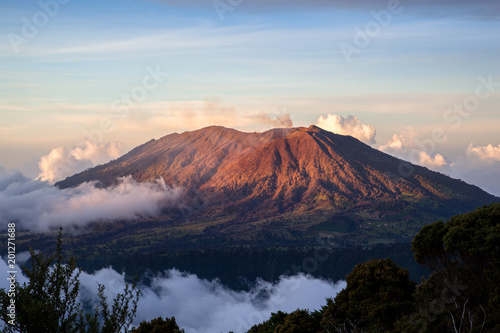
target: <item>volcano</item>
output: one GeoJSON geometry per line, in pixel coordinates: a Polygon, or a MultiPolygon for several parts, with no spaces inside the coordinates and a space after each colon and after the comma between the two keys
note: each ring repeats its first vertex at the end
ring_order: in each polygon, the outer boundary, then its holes
{"type": "Polygon", "coordinates": [[[185,189],[185,205],[181,209],[165,211],[163,217],[154,219],[163,221],[182,234],[191,233],[202,235],[224,235],[230,238],[249,241],[272,237],[287,239],[314,237],[331,237],[356,244],[366,244],[410,239],[424,224],[500,200],[477,187],[394,157],[372,148],[352,137],[335,134],[315,126],[270,130],[260,133],[248,133],[218,126],[211,126],[199,130],[169,135],[137,147],[118,159],[72,176],[56,184],[60,188],[74,187],[84,182],[97,181],[103,186],[113,185],[120,177],[131,176],[139,182],[153,181],[161,177],[167,184],[185,189]]]}

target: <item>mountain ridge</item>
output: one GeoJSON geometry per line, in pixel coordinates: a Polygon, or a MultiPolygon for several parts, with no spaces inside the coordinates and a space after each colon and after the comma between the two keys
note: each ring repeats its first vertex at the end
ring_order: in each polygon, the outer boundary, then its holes
{"type": "MultiPolygon", "coordinates": [[[[72,187],[89,180],[99,180],[106,186],[113,184],[116,178],[130,175],[138,181],[150,181],[162,176],[167,184],[182,186],[193,185],[200,189],[229,185],[232,189],[236,189],[248,180],[255,182],[257,175],[276,176],[276,170],[296,178],[306,177],[315,182],[331,179],[337,184],[336,192],[368,195],[372,192],[379,193],[383,190],[396,193],[401,191],[394,191],[394,180],[406,180],[416,186],[415,177],[397,176],[400,163],[409,163],[372,148],[352,137],[334,134],[313,125],[308,128],[302,127],[287,129],[273,129],[260,133],[247,133],[219,126],[212,126],[197,130],[180,134],[174,133],[138,146],[118,159],[74,175],[55,184],[60,188],[72,187]],[[375,169],[387,177],[376,180],[369,177],[375,169]],[[235,179],[229,176],[237,173],[241,173],[235,179]],[[370,189],[362,183],[370,183],[370,189]],[[248,170],[257,172],[248,174],[248,170]],[[194,174],[200,172],[199,177],[194,174]]],[[[449,180],[445,183],[459,182],[470,190],[480,194],[487,193],[473,185],[469,185],[421,166],[412,165],[415,171],[412,176],[432,175],[449,180]]],[[[440,194],[427,186],[417,188],[421,195],[440,194]]]]}
{"type": "MultiPolygon", "coordinates": [[[[216,231],[234,238],[236,229],[249,239],[256,237],[253,230],[279,230],[280,237],[290,237],[295,231],[307,235],[348,238],[353,232],[363,236],[362,242],[369,241],[370,236],[365,235],[368,229],[373,230],[371,223],[388,222],[383,224],[407,223],[405,230],[386,230],[392,241],[410,237],[407,228],[417,227],[481,205],[500,200],[477,187],[396,158],[373,148],[352,137],[332,133],[315,126],[305,127],[274,129],[259,133],[247,133],[219,126],[211,126],[194,131],[171,134],[136,147],[118,159],[67,178],[56,185],[62,188],[75,186],[86,181],[99,181],[104,186],[112,185],[118,178],[130,175],[139,182],[150,181],[162,177],[166,184],[185,188],[188,205],[201,197],[204,203],[190,210],[189,215],[198,222],[196,232],[216,231]],[[412,174],[399,175],[401,164],[410,167],[412,174]]],[[[181,225],[186,213],[166,212],[165,219],[181,225]]]]}

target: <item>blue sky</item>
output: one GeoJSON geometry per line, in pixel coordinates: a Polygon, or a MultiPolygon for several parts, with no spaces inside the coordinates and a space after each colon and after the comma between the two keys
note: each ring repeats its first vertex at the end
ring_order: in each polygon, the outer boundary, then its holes
{"type": "Polygon", "coordinates": [[[329,129],[348,134],[363,124],[377,132],[371,146],[407,159],[411,151],[425,152],[430,158],[413,161],[469,181],[495,192],[500,184],[491,185],[485,180],[493,176],[500,160],[500,84],[465,117],[454,112],[445,117],[447,110],[473,96],[483,77],[500,83],[500,6],[494,1],[401,1],[397,13],[391,13],[388,1],[294,1],[220,0],[229,10],[220,17],[211,0],[201,1],[57,1],[41,0],[43,4],[57,3],[59,8],[48,16],[37,1],[3,1],[0,8],[0,166],[34,172],[40,158],[61,145],[70,151],[85,141],[104,119],[113,124],[113,130],[102,133],[97,143],[103,145],[120,142],[124,152],[145,141],[171,133],[217,124],[248,131],[263,130],[276,126],[276,117],[288,113],[295,126],[307,126],[330,114],[329,129]],[[126,112],[111,106],[124,95],[139,92],[149,69],[158,69],[169,74],[126,112]],[[369,36],[369,44],[347,59],[341,50],[342,43],[356,47],[356,28],[362,31],[375,22],[371,11],[390,13],[390,21],[369,36]],[[418,143],[430,139],[436,129],[444,131],[447,139],[429,148],[418,143]],[[23,34],[27,21],[34,25],[37,18],[40,26],[35,34],[23,34]],[[358,123],[339,122],[333,116],[345,118],[356,115],[358,123]],[[24,38],[16,53],[11,40],[20,37],[24,38]],[[460,117],[460,125],[451,122],[452,115],[460,117]],[[439,154],[446,162],[435,159],[439,154]]]}

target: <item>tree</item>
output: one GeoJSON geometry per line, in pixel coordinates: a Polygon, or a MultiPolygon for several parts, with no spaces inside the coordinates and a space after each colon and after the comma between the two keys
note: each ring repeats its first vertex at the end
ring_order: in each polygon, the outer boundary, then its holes
{"type": "MultiPolygon", "coordinates": [[[[324,332],[350,333],[357,332],[405,332],[409,333],[426,332],[453,332],[457,333],[488,332],[495,333],[500,331],[500,203],[480,208],[473,212],[452,217],[449,222],[438,221],[424,227],[415,237],[412,243],[412,249],[417,262],[430,268],[434,273],[415,288],[415,284],[409,278],[408,271],[401,268],[388,259],[372,261],[357,265],[346,278],[347,287],[338,294],[333,301],[328,298],[326,307],[309,315],[313,320],[319,318],[322,312],[321,327],[324,332]]],[[[295,332],[296,327],[305,327],[305,323],[309,321],[308,314],[299,311],[280,319],[274,326],[270,327],[271,320],[253,327],[249,333],[274,333],[295,332]]]]}
{"type": "Polygon", "coordinates": [[[276,328],[277,327],[285,322],[286,318],[287,318],[288,314],[281,311],[276,312],[278,313],[272,313],[270,319],[260,324],[256,325],[255,325],[246,333],[274,333],[276,328]]]}
{"type": "Polygon", "coordinates": [[[60,229],[58,237],[56,250],[50,257],[30,249],[30,267],[22,267],[23,273],[29,278],[29,282],[22,285],[16,282],[15,302],[16,306],[16,316],[14,325],[9,324],[10,319],[7,307],[12,302],[7,290],[0,290],[0,317],[5,325],[3,332],[22,332],[53,333],[66,332],[113,333],[123,331],[127,332],[135,316],[140,291],[136,288],[136,284],[126,286],[123,294],[118,294],[112,303],[111,309],[104,294],[104,286],[99,285],[99,303],[91,313],[84,313],[78,300],[80,284],[79,279],[80,272],[76,266],[76,258],[71,257],[67,264],[63,264],[62,243],[62,229],[60,229]]]}
{"type": "Polygon", "coordinates": [[[175,317],[169,318],[167,317],[164,321],[162,317],[158,317],[149,321],[144,321],[140,323],[139,327],[133,330],[132,329],[132,333],[184,333],[184,330],[180,329],[176,322],[175,317]]]}
{"type": "Polygon", "coordinates": [[[356,332],[365,330],[371,332],[383,332],[393,330],[397,319],[413,311],[413,293],[415,289],[415,283],[410,280],[408,271],[401,268],[389,259],[376,259],[362,264],[358,264],[346,278],[347,286],[335,297],[334,302],[329,304],[324,313],[321,324],[324,329],[330,332],[340,331],[345,332],[356,332]]]}
{"type": "Polygon", "coordinates": [[[320,332],[320,325],[319,321],[315,318],[306,310],[301,310],[297,309],[297,310],[289,314],[286,318],[283,324],[278,325],[273,333],[316,333],[320,332]]]}
{"type": "Polygon", "coordinates": [[[270,319],[260,324],[254,326],[246,333],[317,333],[321,331],[320,322],[322,311],[316,311],[312,313],[306,310],[297,309],[297,310],[289,314],[279,311],[276,313],[272,313],[270,319]]]}
{"type": "MultiPolygon", "coordinates": [[[[78,309],[77,299],[79,287],[79,272],[72,273],[76,270],[76,258],[71,258],[67,265],[63,265],[61,232],[57,241],[57,251],[49,257],[47,257],[30,249],[30,258],[31,268],[23,267],[22,271],[29,279],[29,283],[21,287],[16,281],[16,293],[15,297],[16,315],[15,326],[7,325],[6,331],[33,332],[63,332],[77,321],[78,309]],[[54,261],[54,269],[49,268],[54,261]]],[[[6,290],[0,290],[0,301],[2,305],[0,312],[1,317],[6,325],[10,319],[6,310],[11,300],[6,290]]]]}
{"type": "Polygon", "coordinates": [[[412,246],[417,262],[434,270],[432,276],[418,288],[417,297],[419,308],[419,313],[412,316],[411,320],[415,327],[424,327],[427,331],[434,332],[449,330],[457,332],[469,332],[477,330],[496,332],[500,331],[500,204],[493,204],[479,208],[472,212],[452,217],[448,222],[439,221],[424,227],[414,238],[412,246]]]}

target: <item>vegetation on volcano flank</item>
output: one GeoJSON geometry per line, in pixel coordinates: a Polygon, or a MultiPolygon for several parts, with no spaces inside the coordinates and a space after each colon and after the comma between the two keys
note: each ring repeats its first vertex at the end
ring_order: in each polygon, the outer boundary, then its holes
{"type": "Polygon", "coordinates": [[[182,243],[184,250],[197,247],[200,242],[210,248],[220,243],[222,248],[242,244],[278,247],[292,244],[311,245],[319,237],[328,238],[342,246],[369,246],[382,243],[409,242],[421,227],[433,221],[450,217],[499,200],[476,187],[420,166],[412,165],[373,148],[352,137],[335,134],[314,126],[271,130],[261,133],[248,133],[217,126],[212,126],[195,131],[168,135],[158,140],[152,140],[134,149],[118,159],[67,178],[56,185],[62,188],[72,187],[87,181],[99,181],[105,187],[117,182],[120,177],[130,176],[139,182],[152,181],[161,177],[167,185],[183,188],[185,193],[180,205],[165,206],[160,217],[147,217],[124,228],[117,224],[114,233],[123,235],[120,240],[126,242],[125,237],[139,240],[136,246],[147,244],[163,246],[164,251],[175,249],[167,247],[182,243]],[[409,172],[401,173],[402,166],[409,172]]]}

